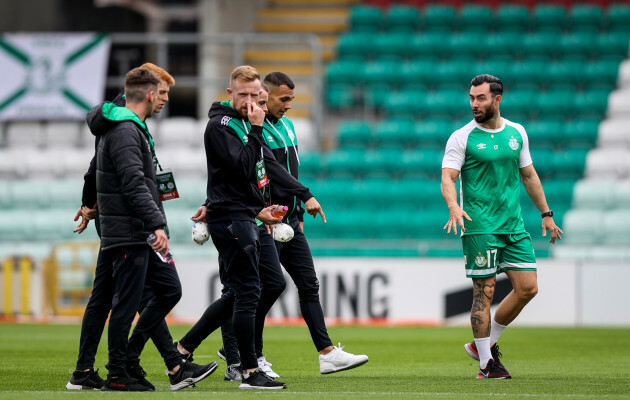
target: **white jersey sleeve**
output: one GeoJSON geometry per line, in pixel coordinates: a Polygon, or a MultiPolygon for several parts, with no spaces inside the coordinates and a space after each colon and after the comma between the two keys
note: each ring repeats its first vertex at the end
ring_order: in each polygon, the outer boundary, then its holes
{"type": "Polygon", "coordinates": [[[520,125],[518,125],[517,128],[521,134],[523,140],[523,144],[520,152],[519,157],[518,167],[521,168],[527,167],[533,163],[530,153],[529,148],[529,141],[528,136],[524,128],[520,125]]]}
{"type": "Polygon", "coordinates": [[[470,130],[466,129],[461,129],[454,132],[446,143],[445,154],[443,159],[442,168],[451,168],[460,171],[465,161],[467,140],[470,130]]]}

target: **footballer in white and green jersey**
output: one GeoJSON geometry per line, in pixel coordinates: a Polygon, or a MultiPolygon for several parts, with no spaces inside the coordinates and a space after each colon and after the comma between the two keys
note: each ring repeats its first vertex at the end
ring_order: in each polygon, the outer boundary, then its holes
{"type": "Polygon", "coordinates": [[[497,129],[487,129],[481,126],[474,120],[452,134],[447,143],[442,168],[449,168],[460,171],[460,205],[473,221],[465,221],[466,230],[462,234],[466,264],[467,277],[491,276],[506,269],[535,270],[535,260],[531,238],[525,230],[521,214],[520,197],[520,188],[521,182],[519,170],[532,164],[526,130],[520,125],[503,118],[501,127],[497,129]]]}

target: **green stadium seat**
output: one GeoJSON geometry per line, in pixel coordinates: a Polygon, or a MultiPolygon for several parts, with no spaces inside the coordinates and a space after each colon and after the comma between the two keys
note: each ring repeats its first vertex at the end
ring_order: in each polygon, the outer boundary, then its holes
{"type": "Polygon", "coordinates": [[[575,4],[572,8],[569,14],[570,18],[571,30],[574,32],[597,32],[600,30],[603,19],[603,14],[602,9],[600,6],[592,4],[575,4]]]}
{"type": "Polygon", "coordinates": [[[617,181],[613,188],[613,203],[616,208],[630,210],[630,180],[626,180],[622,181],[617,181]]]}
{"type": "Polygon", "coordinates": [[[436,31],[449,32],[455,25],[457,21],[455,9],[449,5],[432,3],[426,6],[424,14],[424,24],[422,28],[427,32],[436,31]]]}
{"type": "Polygon", "coordinates": [[[535,104],[539,116],[547,118],[567,118],[573,114],[573,100],[576,94],[570,89],[560,89],[556,90],[550,90],[540,94],[536,99],[535,104]]]}
{"type": "MultiPolygon", "coordinates": [[[[432,116],[437,118],[444,117],[453,119],[462,117],[470,114],[470,105],[467,91],[455,89],[447,89],[443,90],[438,90],[427,95],[426,100],[426,106],[432,116]]],[[[464,86],[469,80],[464,82],[464,86]]]]}
{"type": "Polygon", "coordinates": [[[420,16],[418,8],[405,5],[395,4],[388,8],[387,19],[387,30],[390,32],[413,32],[420,26],[420,16]]]}
{"type": "Polygon", "coordinates": [[[427,119],[415,123],[414,132],[415,140],[419,148],[424,149],[430,148],[435,149],[444,150],[447,142],[450,136],[454,131],[456,129],[451,121],[447,119],[427,119]]]}
{"type": "Polygon", "coordinates": [[[379,150],[369,151],[364,154],[363,172],[365,177],[372,178],[388,178],[393,179],[401,172],[403,168],[400,162],[401,152],[399,148],[384,148],[379,150]]]}
{"type": "Polygon", "coordinates": [[[596,36],[595,46],[596,46],[599,60],[607,59],[619,61],[628,57],[630,42],[630,31],[622,31],[620,32],[610,32],[601,34],[596,36]]]}
{"type": "Polygon", "coordinates": [[[415,143],[414,128],[413,119],[389,119],[381,121],[376,127],[375,134],[378,149],[384,149],[388,148],[401,149],[407,147],[413,147],[415,143]]]}
{"type": "Polygon", "coordinates": [[[527,59],[522,61],[512,64],[510,74],[514,79],[514,84],[518,83],[518,87],[522,89],[529,89],[538,88],[541,84],[545,83],[541,71],[545,71],[549,62],[538,59],[527,59]]]}
{"type": "Polygon", "coordinates": [[[356,83],[357,77],[357,73],[362,67],[363,63],[358,61],[344,60],[332,62],[326,67],[326,79],[329,86],[340,84],[350,85],[356,83]]]}
{"type": "Polygon", "coordinates": [[[461,90],[465,88],[467,91],[470,87],[470,82],[474,75],[472,75],[473,64],[468,60],[450,60],[437,64],[434,71],[435,83],[439,84],[439,88],[446,90],[452,88],[461,90]]]}
{"type": "Polygon", "coordinates": [[[534,33],[530,33],[524,37],[522,43],[524,54],[524,58],[528,60],[538,59],[546,61],[552,59],[558,55],[558,42],[562,36],[556,32],[538,32],[534,33]]]}
{"type": "Polygon", "coordinates": [[[597,50],[594,46],[596,35],[591,32],[574,32],[560,36],[559,45],[562,55],[562,60],[576,60],[583,61],[596,54],[597,50]]]}
{"type": "Polygon", "coordinates": [[[385,188],[390,204],[394,204],[402,209],[413,210],[425,209],[433,206],[437,204],[441,201],[440,182],[435,180],[431,180],[419,178],[406,178],[392,183],[385,188]],[[436,191],[440,194],[440,199],[437,198],[436,191]]]}
{"type": "Polygon", "coordinates": [[[362,81],[367,85],[376,84],[390,84],[388,85],[398,84],[400,80],[400,63],[390,60],[384,60],[382,61],[374,61],[364,64],[362,69],[358,71],[362,77],[362,81]]]}
{"type": "Polygon", "coordinates": [[[546,73],[547,78],[550,86],[554,88],[574,88],[584,81],[583,74],[584,63],[579,61],[561,60],[549,64],[546,73]]]}
{"type": "Polygon", "coordinates": [[[628,33],[630,30],[630,4],[611,4],[608,10],[608,30],[611,32],[621,32],[628,33]]]}
{"type": "Polygon", "coordinates": [[[463,32],[479,32],[487,35],[488,27],[493,27],[495,24],[493,10],[489,7],[484,5],[470,4],[464,4],[460,10],[459,19],[459,29],[463,32]]]}
{"type": "Polygon", "coordinates": [[[530,118],[534,111],[535,100],[539,94],[539,91],[534,89],[521,89],[519,90],[515,90],[511,92],[504,92],[500,106],[501,114],[508,119],[516,122],[525,120],[530,118]]]}
{"type": "MultiPolygon", "coordinates": [[[[0,210],[0,237],[4,243],[14,240],[30,240],[34,230],[31,222],[40,219],[46,219],[46,217],[34,218],[32,209],[27,210],[23,209],[16,209],[14,210],[0,210]]],[[[75,209],[73,214],[71,211],[71,215],[66,217],[71,223],[76,211],[75,209]]],[[[52,240],[55,236],[46,239],[52,240]]],[[[74,226],[70,229],[74,230],[74,226]]]]}
{"type": "Polygon", "coordinates": [[[420,150],[408,151],[404,152],[400,161],[403,169],[402,172],[404,178],[417,177],[421,177],[434,179],[438,179],[441,175],[441,165],[443,157],[443,150],[422,149],[420,150]]]}
{"type": "Polygon", "coordinates": [[[582,178],[586,162],[586,156],[588,152],[588,149],[565,149],[554,154],[552,162],[553,174],[556,178],[568,178],[577,179],[582,178]]]}
{"type": "Polygon", "coordinates": [[[528,136],[530,149],[539,148],[552,148],[556,146],[557,138],[562,138],[562,130],[563,124],[561,120],[557,119],[543,119],[526,124],[525,128],[528,136]]]}
{"type": "Polygon", "coordinates": [[[580,118],[573,120],[566,125],[563,134],[563,143],[565,148],[593,148],[596,142],[598,134],[598,129],[600,121],[599,118],[591,119],[585,119],[580,117],[580,118]]]}
{"type": "Polygon", "coordinates": [[[425,86],[434,82],[435,61],[429,60],[413,60],[401,64],[400,71],[401,82],[406,82],[406,85],[421,85],[425,86]]]}
{"type": "MultiPolygon", "coordinates": [[[[59,179],[47,183],[50,194],[50,200],[48,206],[54,208],[66,208],[69,206],[76,205],[77,211],[80,205],[80,198],[84,182],[82,179],[59,179]]],[[[204,194],[205,192],[205,181],[204,183],[204,194]]]]}
{"type": "Polygon", "coordinates": [[[373,143],[374,138],[370,124],[365,121],[359,120],[347,120],[340,122],[337,129],[340,147],[344,149],[353,148],[357,148],[361,149],[370,147],[373,143]]]}
{"type": "Polygon", "coordinates": [[[576,95],[574,99],[574,109],[577,115],[578,115],[582,118],[603,118],[606,112],[608,101],[609,91],[605,89],[593,89],[582,92],[576,95]]]}
{"type": "Polygon", "coordinates": [[[313,151],[307,151],[299,153],[300,160],[299,175],[301,182],[303,179],[307,180],[313,180],[318,176],[322,175],[322,169],[320,157],[320,153],[313,151]]]}
{"type": "Polygon", "coordinates": [[[490,34],[485,38],[486,47],[493,52],[491,59],[494,60],[505,60],[511,62],[522,54],[523,50],[522,46],[523,34],[514,32],[502,32],[498,33],[490,34]]]}
{"type": "Polygon", "coordinates": [[[400,32],[392,33],[387,32],[376,36],[372,44],[374,47],[375,52],[378,56],[378,60],[392,59],[393,60],[399,60],[412,55],[409,45],[411,36],[407,33],[402,33],[400,32]]]}
{"type": "Polygon", "coordinates": [[[551,149],[541,148],[530,148],[530,152],[532,159],[534,168],[535,168],[539,176],[544,179],[549,179],[553,174],[553,157],[554,153],[551,149]]]}
{"type": "Polygon", "coordinates": [[[388,95],[393,91],[389,85],[381,84],[374,84],[363,87],[363,100],[365,105],[378,109],[383,108],[388,95]]]}
{"type": "Polygon", "coordinates": [[[337,53],[339,58],[342,59],[363,60],[369,57],[374,53],[373,49],[373,45],[375,34],[371,32],[350,32],[340,36],[338,40],[337,53]]]}
{"type": "Polygon", "coordinates": [[[504,88],[507,87],[511,80],[509,73],[511,66],[511,62],[501,59],[496,60],[486,60],[482,62],[476,62],[472,67],[470,75],[475,76],[481,74],[489,74],[500,78],[504,84],[504,88]]]}
{"type": "Polygon", "coordinates": [[[583,71],[583,78],[589,88],[602,88],[611,90],[616,87],[619,72],[620,62],[616,60],[604,60],[606,59],[592,62],[586,65],[583,71]]]}
{"type": "Polygon", "coordinates": [[[359,174],[361,171],[361,165],[363,158],[363,151],[358,149],[343,149],[339,150],[333,151],[327,153],[322,157],[321,164],[325,174],[332,177],[352,177],[359,174]]]}
{"type": "Polygon", "coordinates": [[[353,87],[348,85],[336,84],[338,85],[329,85],[325,92],[326,104],[330,107],[335,110],[341,110],[348,109],[354,106],[356,102],[355,97],[355,92],[353,87]]]}
{"type": "Polygon", "coordinates": [[[383,107],[386,114],[391,117],[417,117],[425,110],[427,101],[423,93],[412,90],[405,90],[407,91],[394,92],[387,95],[384,102],[383,107]]]}
{"type": "Polygon", "coordinates": [[[485,38],[484,34],[476,32],[462,32],[458,34],[453,34],[447,39],[446,46],[450,48],[448,56],[449,59],[462,60],[468,61],[472,59],[478,58],[483,59],[486,55],[487,46],[480,46],[480,44],[484,42],[485,38]]]}
{"type": "Polygon", "coordinates": [[[415,59],[434,60],[448,53],[448,49],[444,45],[449,36],[446,32],[436,32],[426,32],[419,34],[412,35],[409,45],[411,53],[413,54],[415,59]]]}
{"type": "Polygon", "coordinates": [[[555,179],[553,180],[549,180],[542,182],[548,203],[554,210],[554,215],[556,209],[568,209],[570,208],[576,183],[576,179],[555,179]]]}
{"type": "Polygon", "coordinates": [[[351,9],[350,18],[350,25],[351,31],[358,32],[375,32],[380,30],[382,22],[382,13],[379,8],[359,5],[351,9]]]}
{"type": "Polygon", "coordinates": [[[498,8],[496,18],[497,31],[502,33],[513,32],[520,34],[528,29],[530,19],[529,15],[529,11],[527,7],[523,5],[511,4],[501,4],[498,8]]]}
{"type": "Polygon", "coordinates": [[[533,12],[533,30],[540,32],[560,32],[564,30],[567,19],[566,16],[566,11],[564,6],[553,4],[538,3],[533,12]]]}

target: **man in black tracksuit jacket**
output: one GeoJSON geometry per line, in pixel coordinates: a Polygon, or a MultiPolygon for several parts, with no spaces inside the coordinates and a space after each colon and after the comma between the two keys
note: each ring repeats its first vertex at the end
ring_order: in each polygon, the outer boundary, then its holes
{"type": "MultiPolygon", "coordinates": [[[[112,301],[110,292],[112,276],[111,263],[97,263],[100,268],[96,268],[92,295],[86,307],[82,323],[79,353],[76,369],[65,388],[75,390],[100,388],[104,384],[94,367],[95,357],[112,301]]],[[[170,374],[171,390],[177,390],[190,386],[204,378],[216,369],[216,363],[200,366],[191,362],[182,362],[182,354],[177,351],[165,320],[161,321],[152,334],[151,338],[161,355],[170,374]]],[[[75,218],[83,217],[82,222],[74,231],[81,233],[87,226],[90,219],[94,219],[97,233],[101,237],[99,218],[97,211],[96,166],[96,152],[101,137],[98,133],[95,137],[95,154],[85,175],[82,196],[82,206],[75,218]]],[[[146,373],[140,365],[139,357],[146,341],[145,332],[134,331],[129,341],[126,364],[128,374],[146,386],[153,387],[145,377],[146,373]]],[[[169,99],[169,89],[174,80],[167,72],[153,64],[147,63],[142,66],[156,72],[161,78],[158,88],[157,100],[153,112],[158,114],[169,99]]],[[[94,132],[103,132],[109,130],[114,123],[104,117],[102,104],[93,108],[88,114],[87,119],[90,130],[94,132]]],[[[152,288],[146,283],[138,312],[142,311],[154,295],[152,288]]],[[[120,93],[111,103],[119,107],[124,107],[126,103],[124,96],[120,93]]]]}
{"type": "Polygon", "coordinates": [[[147,243],[147,235],[154,233],[158,241],[152,246],[154,251],[168,251],[168,241],[166,233],[166,220],[156,184],[155,167],[156,158],[152,139],[144,120],[153,113],[159,79],[154,73],[144,68],[136,68],[127,74],[125,85],[126,107],[119,107],[111,103],[104,104],[101,111],[105,124],[100,127],[92,126],[93,133],[101,137],[98,144],[96,167],[96,183],[101,235],[101,248],[99,252],[99,264],[111,264],[112,278],[109,288],[112,300],[109,330],[109,375],[104,388],[112,390],[134,390],[139,391],[152,389],[128,377],[126,365],[128,338],[131,323],[140,304],[145,280],[154,289],[154,295],[142,312],[134,331],[148,338],[157,326],[181,298],[181,285],[174,266],[163,263],[147,243]]]}
{"type": "Polygon", "coordinates": [[[230,101],[212,104],[209,114],[210,119],[204,136],[208,173],[207,200],[200,219],[206,218],[212,239],[219,253],[220,279],[225,288],[221,298],[210,305],[198,322],[179,342],[180,351],[192,353],[203,340],[231,317],[241,356],[243,372],[242,388],[265,388],[270,389],[287,387],[258,370],[254,341],[257,310],[260,298],[260,285],[259,268],[260,248],[259,233],[255,218],[267,224],[281,222],[280,218],[271,217],[270,212],[273,207],[265,207],[270,185],[275,185],[274,174],[280,173],[289,178],[288,182],[301,190],[304,197],[309,198],[313,196],[273,160],[263,156],[262,124],[264,119],[264,113],[255,103],[260,91],[260,78],[256,70],[247,65],[235,69],[232,73],[229,90],[230,101]]]}
{"type": "MultiPolygon", "coordinates": [[[[348,353],[333,345],[328,333],[319,297],[319,284],[310,249],[302,228],[305,209],[310,215],[315,215],[314,208],[321,208],[315,198],[307,199],[297,197],[274,182],[271,186],[271,202],[287,205],[290,209],[283,220],[293,228],[295,233],[293,239],[285,243],[275,241],[275,257],[267,257],[273,261],[266,269],[267,274],[263,280],[274,282],[283,277],[280,262],[297,286],[301,313],[309,329],[313,343],[320,354],[320,372],[325,374],[342,371],[360,366],[368,361],[368,356],[348,353]],[[305,203],[303,208],[301,201],[305,203]]],[[[263,81],[269,88],[268,110],[263,128],[263,137],[266,145],[280,165],[297,180],[298,176],[299,161],[297,139],[292,121],[283,115],[291,108],[295,85],[287,75],[281,72],[270,72],[263,81]]],[[[234,350],[232,333],[225,326],[222,331],[225,350],[223,352],[229,365],[238,362],[238,354],[234,350]]],[[[263,368],[269,374],[277,376],[271,369],[271,365],[262,354],[262,334],[256,348],[263,368]]]]}

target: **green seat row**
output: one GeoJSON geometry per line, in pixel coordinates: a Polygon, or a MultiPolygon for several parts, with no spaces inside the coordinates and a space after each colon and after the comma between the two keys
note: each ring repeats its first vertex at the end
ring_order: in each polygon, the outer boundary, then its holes
{"type": "MultiPolygon", "coordinates": [[[[339,141],[339,147],[344,149],[357,148],[361,149],[374,148],[378,149],[393,148],[429,148],[433,147],[443,149],[452,132],[462,127],[464,123],[447,119],[431,118],[417,121],[410,119],[388,119],[375,124],[360,120],[345,120],[338,125],[337,134],[339,141]]],[[[522,122],[527,132],[529,139],[530,148],[549,148],[559,150],[569,148],[592,148],[595,144],[598,132],[599,119],[586,119],[580,118],[569,121],[552,118],[524,122],[516,120],[514,122],[522,122]]],[[[511,117],[506,113],[507,119],[511,117]]]]}
{"type": "Polygon", "coordinates": [[[416,60],[401,62],[386,60],[366,62],[347,60],[340,60],[327,65],[326,76],[329,89],[335,90],[334,85],[356,86],[360,84],[366,87],[381,86],[406,88],[411,87],[421,88],[450,86],[459,88],[467,85],[476,74],[487,73],[500,77],[504,83],[506,91],[516,88],[543,88],[547,87],[592,88],[612,89],[616,86],[620,62],[615,60],[600,60],[587,63],[569,60],[550,63],[540,60],[530,60],[518,62],[509,62],[501,60],[476,63],[466,60],[439,62],[428,60],[416,60]]]}
{"type": "Polygon", "coordinates": [[[477,58],[482,60],[490,56],[495,59],[500,58],[504,59],[536,57],[550,59],[574,58],[580,60],[591,58],[607,58],[619,60],[627,56],[630,30],[626,32],[612,32],[604,34],[581,32],[562,34],[547,32],[540,32],[525,34],[519,32],[498,34],[435,32],[419,34],[393,33],[355,32],[345,33],[339,37],[337,54],[339,59],[423,58],[429,59],[442,58],[458,58],[462,59],[477,58]]]}
{"type": "Polygon", "coordinates": [[[393,5],[384,12],[375,7],[358,5],[351,10],[350,21],[351,30],[372,32],[380,30],[410,32],[418,30],[443,31],[458,29],[465,31],[483,31],[494,28],[500,31],[514,31],[521,32],[528,29],[559,31],[566,29],[584,31],[598,31],[602,29],[614,31],[625,31],[630,29],[630,6],[623,4],[613,4],[606,10],[594,4],[577,4],[568,9],[560,5],[540,3],[531,12],[527,7],[510,3],[499,6],[496,10],[484,5],[466,4],[458,12],[452,5],[432,4],[421,10],[412,6],[400,5],[393,5]]]}

